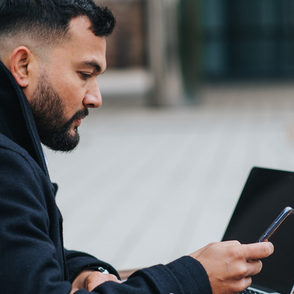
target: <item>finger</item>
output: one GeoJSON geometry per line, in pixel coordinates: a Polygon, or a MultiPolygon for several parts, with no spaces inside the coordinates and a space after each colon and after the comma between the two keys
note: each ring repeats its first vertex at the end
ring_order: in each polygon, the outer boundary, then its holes
{"type": "Polygon", "coordinates": [[[231,240],[229,241],[224,241],[220,243],[224,246],[225,246],[240,245],[241,243],[239,241],[235,240],[231,240]]]}
{"type": "Polygon", "coordinates": [[[251,286],[252,281],[251,277],[246,277],[245,280],[244,285],[245,283],[244,287],[245,288],[238,292],[242,292],[242,291],[250,286],[251,286]]]}
{"type": "Polygon", "coordinates": [[[115,275],[111,274],[109,274],[108,277],[107,281],[113,281],[119,283],[123,283],[119,280],[118,279],[115,275]]]}
{"type": "Polygon", "coordinates": [[[244,253],[244,257],[248,260],[254,260],[268,257],[270,255],[274,252],[274,248],[272,243],[268,242],[260,242],[262,243],[258,243],[246,244],[242,245],[243,247],[244,253]]]}
{"type": "Polygon", "coordinates": [[[86,290],[91,291],[95,288],[101,284],[106,282],[111,281],[118,283],[121,283],[121,281],[117,279],[117,278],[115,275],[111,274],[105,274],[98,272],[93,272],[87,277],[86,284],[86,290]]]}
{"type": "Polygon", "coordinates": [[[257,274],[262,270],[262,266],[263,266],[261,261],[259,260],[253,260],[255,261],[251,260],[253,261],[249,261],[247,264],[248,269],[247,276],[252,276],[257,274]]]}
{"type": "Polygon", "coordinates": [[[246,289],[251,285],[252,281],[251,277],[244,277],[243,279],[237,280],[231,286],[231,290],[233,291],[226,291],[226,293],[240,293],[244,290],[246,289]]]}
{"type": "Polygon", "coordinates": [[[106,274],[98,272],[95,272],[96,276],[94,279],[95,280],[97,280],[103,282],[111,281],[120,282],[116,276],[112,274],[106,274]]]}

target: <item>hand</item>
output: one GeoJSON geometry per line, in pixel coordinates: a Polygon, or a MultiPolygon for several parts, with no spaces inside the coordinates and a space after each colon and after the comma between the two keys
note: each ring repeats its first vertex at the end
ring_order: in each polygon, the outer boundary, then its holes
{"type": "Polygon", "coordinates": [[[84,270],[86,271],[81,272],[73,282],[72,285],[72,289],[70,293],[71,294],[72,294],[81,289],[86,289],[87,291],[91,291],[101,284],[108,281],[112,281],[114,282],[121,283],[121,281],[117,279],[118,278],[114,275],[110,274],[104,274],[100,272],[96,271],[88,270],[84,270]]]}
{"type": "Polygon", "coordinates": [[[228,294],[239,293],[251,285],[251,276],[255,275],[261,271],[262,267],[262,263],[259,259],[267,257],[273,253],[274,248],[271,242],[265,242],[241,245],[238,241],[228,241],[226,242],[212,243],[201,249],[191,254],[190,256],[198,260],[205,269],[208,275],[213,294],[228,294]]]}

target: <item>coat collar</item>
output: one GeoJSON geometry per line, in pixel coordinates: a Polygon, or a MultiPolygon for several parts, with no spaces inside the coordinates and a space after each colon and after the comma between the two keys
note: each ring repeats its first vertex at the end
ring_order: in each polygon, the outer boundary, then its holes
{"type": "Polygon", "coordinates": [[[7,137],[26,150],[30,155],[34,159],[48,177],[47,165],[46,165],[42,148],[33,115],[29,104],[22,90],[19,86],[10,72],[0,60],[0,132],[7,137]]]}

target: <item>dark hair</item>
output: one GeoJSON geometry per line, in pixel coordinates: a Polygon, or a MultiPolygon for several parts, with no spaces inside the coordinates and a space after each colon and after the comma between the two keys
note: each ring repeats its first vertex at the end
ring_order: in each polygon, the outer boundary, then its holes
{"type": "Polygon", "coordinates": [[[11,36],[22,34],[30,36],[34,39],[45,43],[58,42],[68,33],[70,19],[80,16],[87,16],[92,23],[91,30],[96,36],[107,36],[111,34],[115,25],[115,19],[111,11],[106,7],[102,6],[98,6],[91,0],[2,0],[0,3],[0,37],[11,36]]]}

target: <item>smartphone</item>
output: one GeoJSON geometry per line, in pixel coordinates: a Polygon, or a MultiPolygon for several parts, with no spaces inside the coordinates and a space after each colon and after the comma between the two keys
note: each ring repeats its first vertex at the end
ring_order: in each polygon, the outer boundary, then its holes
{"type": "Polygon", "coordinates": [[[273,222],[261,236],[257,241],[258,242],[268,241],[274,237],[285,222],[285,221],[289,219],[289,217],[293,215],[293,208],[289,206],[287,206],[278,216],[273,222]]]}

